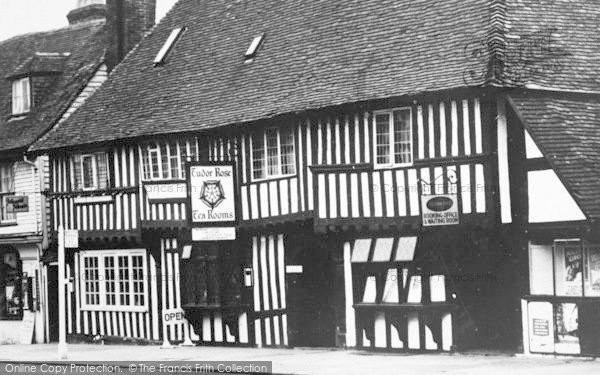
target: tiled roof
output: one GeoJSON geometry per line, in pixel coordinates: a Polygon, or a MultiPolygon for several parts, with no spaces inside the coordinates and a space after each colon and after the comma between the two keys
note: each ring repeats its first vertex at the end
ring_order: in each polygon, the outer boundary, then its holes
{"type": "Polygon", "coordinates": [[[69,56],[69,54],[51,53],[53,54],[41,53],[38,52],[27,59],[5,78],[9,79],[29,75],[33,73],[63,73],[65,63],[69,56]]]}
{"type": "Polygon", "coordinates": [[[180,0],[161,22],[117,68],[106,83],[67,121],[46,135],[34,148],[41,149],[157,134],[181,132],[252,121],[277,115],[359,101],[465,86],[463,75],[469,65],[481,63],[464,51],[466,46],[486,37],[490,9],[487,2],[479,0],[422,1],[408,0],[235,0],[180,0]],[[180,27],[187,27],[163,66],[153,67],[153,60],[172,30],[180,27]],[[254,37],[264,32],[267,37],[253,62],[244,64],[244,55],[254,37]]]}
{"type": "Polygon", "coordinates": [[[0,42],[0,153],[25,149],[52,126],[93,75],[104,56],[105,40],[105,29],[103,21],[92,21],[52,31],[22,35],[0,42]],[[32,112],[26,117],[11,118],[11,101],[12,91],[11,82],[7,77],[29,73],[33,71],[55,72],[62,71],[55,84],[45,95],[41,104],[32,108],[32,112]],[[57,57],[53,54],[71,54],[57,57]]]}
{"type": "Polygon", "coordinates": [[[522,86],[527,85],[544,88],[600,92],[600,4],[596,1],[562,0],[502,0],[506,2],[505,19],[505,28],[506,52],[504,59],[507,66],[504,77],[507,82],[522,86]]]}
{"type": "Polygon", "coordinates": [[[536,143],[542,151],[586,216],[595,219],[600,218],[600,96],[571,95],[567,96],[554,93],[512,93],[509,97],[513,107],[536,143]]]}
{"type": "Polygon", "coordinates": [[[600,9],[590,2],[559,0],[455,0],[437,1],[415,0],[216,0],[207,1],[180,0],[163,20],[124,61],[91,99],[67,121],[49,133],[32,147],[39,150],[72,146],[153,135],[191,131],[233,124],[250,122],[283,114],[370,100],[470,86],[492,85],[509,86],[530,84],[572,89],[600,90],[597,72],[600,56],[598,24],[600,9]],[[180,27],[187,28],[163,65],[153,67],[153,60],[172,30],[180,27]],[[245,64],[243,56],[253,38],[264,32],[267,37],[253,62],[245,64]]]}

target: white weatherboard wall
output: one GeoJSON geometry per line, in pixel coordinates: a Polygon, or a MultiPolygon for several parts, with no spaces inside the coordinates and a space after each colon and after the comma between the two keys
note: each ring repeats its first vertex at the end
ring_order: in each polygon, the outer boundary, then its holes
{"type": "Polygon", "coordinates": [[[573,198],[567,190],[553,170],[544,170],[540,171],[532,171],[528,172],[529,223],[552,222],[586,220],[585,216],[573,198]]]}
{"type": "MultiPolygon", "coordinates": [[[[15,195],[20,196],[27,195],[29,202],[29,208],[28,212],[16,213],[16,225],[9,225],[0,227],[0,236],[28,234],[41,234],[42,224],[41,208],[42,200],[39,177],[40,177],[40,171],[35,169],[33,166],[23,161],[14,162],[14,187],[15,195]]],[[[39,161],[37,164],[40,165],[39,161]]]]}

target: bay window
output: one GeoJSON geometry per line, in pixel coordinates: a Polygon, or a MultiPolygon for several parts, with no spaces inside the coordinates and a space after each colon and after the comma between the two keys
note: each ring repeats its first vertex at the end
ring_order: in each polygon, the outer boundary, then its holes
{"type": "Polygon", "coordinates": [[[374,139],[375,143],[374,148],[374,158],[376,167],[389,167],[407,165],[412,164],[412,116],[410,108],[395,109],[397,110],[379,111],[374,113],[374,139]]]}
{"type": "Polygon", "coordinates": [[[262,131],[256,133],[251,136],[252,176],[254,180],[293,175],[296,173],[295,152],[295,140],[293,128],[282,128],[270,127],[262,131]]]}
{"type": "Polygon", "coordinates": [[[14,172],[13,163],[4,163],[0,165],[0,198],[1,196],[0,205],[0,223],[13,222],[17,219],[13,212],[9,212],[8,207],[7,200],[10,196],[14,195],[14,172]]]}
{"type": "Polygon", "coordinates": [[[121,250],[103,250],[101,251],[86,251],[81,253],[80,265],[81,271],[81,299],[83,308],[89,310],[145,311],[147,307],[147,283],[146,250],[140,250],[127,251],[121,250]]]}
{"type": "Polygon", "coordinates": [[[71,159],[71,170],[72,186],[73,190],[100,190],[108,188],[109,184],[108,163],[107,152],[97,152],[95,153],[73,155],[71,159]]]}
{"type": "Polygon", "coordinates": [[[27,77],[13,81],[12,86],[12,111],[13,115],[17,115],[26,113],[30,111],[31,104],[30,81],[31,80],[27,77]]]}

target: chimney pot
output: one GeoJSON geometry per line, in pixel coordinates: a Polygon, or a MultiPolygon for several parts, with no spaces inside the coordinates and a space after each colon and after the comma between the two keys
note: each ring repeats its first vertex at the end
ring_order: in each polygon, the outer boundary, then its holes
{"type": "Polygon", "coordinates": [[[92,20],[102,20],[106,19],[106,6],[104,1],[98,0],[77,0],[77,7],[69,12],[67,16],[70,25],[85,22],[92,20]]]}

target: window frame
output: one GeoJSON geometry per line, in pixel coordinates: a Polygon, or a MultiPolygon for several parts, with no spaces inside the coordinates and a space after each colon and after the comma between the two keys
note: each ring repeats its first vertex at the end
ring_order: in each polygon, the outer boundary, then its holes
{"type": "Polygon", "coordinates": [[[81,190],[86,191],[97,190],[98,186],[98,165],[97,155],[93,154],[81,154],[79,163],[81,171],[81,190]],[[92,184],[90,187],[86,187],[86,181],[84,169],[84,159],[91,158],[92,162],[92,184]]]}
{"type": "Polygon", "coordinates": [[[17,220],[17,216],[14,212],[11,214],[5,212],[6,208],[6,201],[7,197],[15,196],[15,164],[11,162],[7,163],[0,163],[0,200],[1,198],[0,207],[0,225],[9,225],[16,224],[17,220]],[[2,183],[4,179],[4,175],[3,174],[5,170],[10,170],[11,176],[12,188],[6,190],[8,191],[3,191],[2,183]],[[7,217],[12,214],[12,218],[4,218],[5,216],[7,217]]]}
{"type": "Polygon", "coordinates": [[[145,312],[149,311],[149,299],[151,294],[148,288],[148,272],[147,253],[146,249],[113,249],[109,250],[84,250],[79,253],[79,291],[78,295],[82,311],[105,311],[128,312],[145,312]],[[96,258],[98,261],[98,282],[99,304],[88,304],[85,299],[87,291],[86,288],[85,269],[85,260],[88,258],[96,258]],[[135,296],[134,285],[136,281],[133,276],[133,257],[142,256],[143,297],[144,296],[143,304],[139,305],[134,305],[135,296]],[[128,260],[128,264],[127,268],[129,277],[127,283],[129,287],[127,294],[129,297],[129,304],[125,305],[121,304],[121,296],[126,295],[120,292],[120,280],[118,258],[126,256],[128,260]],[[105,258],[113,258],[114,270],[114,277],[109,281],[113,283],[115,300],[115,304],[107,304],[108,295],[106,285],[108,281],[105,276],[106,267],[104,262],[105,258]]]}
{"type": "Polygon", "coordinates": [[[249,139],[250,137],[250,181],[256,182],[272,180],[289,177],[296,176],[298,172],[296,160],[296,154],[297,150],[296,141],[296,135],[293,127],[267,126],[256,132],[251,133],[249,139]],[[282,136],[282,129],[289,130],[292,137],[293,153],[293,160],[294,172],[284,174],[283,171],[282,136]],[[269,174],[268,154],[267,135],[267,131],[274,128],[277,132],[277,147],[278,169],[278,174],[269,174]],[[254,164],[255,160],[254,155],[254,137],[262,135],[263,141],[263,148],[262,169],[264,172],[264,177],[255,178],[255,168],[254,164]]]}
{"type": "Polygon", "coordinates": [[[413,123],[413,113],[412,108],[408,106],[400,107],[373,111],[372,116],[373,164],[374,169],[383,169],[405,167],[413,166],[414,162],[413,123]],[[395,142],[394,113],[400,111],[408,111],[409,117],[409,129],[410,151],[410,162],[400,163],[395,163],[395,142]],[[377,140],[377,130],[376,117],[383,114],[388,114],[388,120],[389,152],[388,156],[390,161],[389,163],[378,163],[377,159],[378,155],[377,150],[378,145],[377,140]]]}
{"type": "Polygon", "coordinates": [[[592,276],[589,267],[591,250],[600,248],[600,243],[588,241],[582,238],[562,238],[544,242],[530,241],[528,245],[529,289],[530,296],[541,296],[553,298],[574,298],[579,299],[600,298],[600,291],[595,294],[590,292],[592,284],[592,276]],[[580,263],[580,280],[575,279],[579,285],[577,285],[578,294],[567,293],[568,288],[568,284],[562,285],[562,289],[559,289],[558,278],[564,283],[564,272],[558,273],[559,265],[562,265],[561,271],[564,271],[566,264],[557,262],[558,258],[558,247],[562,248],[562,252],[560,261],[564,261],[565,253],[565,249],[569,247],[573,248],[574,246],[578,247],[581,258],[580,263]],[[532,277],[540,272],[550,272],[552,280],[551,288],[553,294],[541,293],[537,293],[532,290],[532,277]],[[538,246],[547,247],[551,253],[550,256],[552,263],[549,270],[540,269],[541,265],[537,264],[538,269],[532,262],[532,246],[538,246]]]}
{"type": "Polygon", "coordinates": [[[31,86],[31,82],[30,77],[23,77],[12,81],[12,114],[14,116],[27,114],[31,111],[32,97],[31,86]],[[27,90],[26,96],[23,88],[27,86],[27,90]]]}
{"type": "Polygon", "coordinates": [[[97,151],[84,153],[74,153],[69,156],[70,172],[70,186],[72,191],[82,192],[87,192],[101,190],[100,185],[98,157],[100,153],[105,158],[106,168],[106,186],[101,189],[109,189],[111,180],[109,162],[109,152],[104,150],[97,151]],[[85,187],[84,178],[84,158],[92,157],[92,170],[93,186],[89,187],[85,187]],[[76,168],[78,168],[81,175],[80,187],[78,186],[78,182],[75,177],[76,173],[76,168]]]}
{"type": "Polygon", "coordinates": [[[138,147],[140,163],[140,172],[141,180],[145,183],[172,181],[181,181],[186,179],[186,171],[185,164],[189,158],[193,161],[199,160],[201,150],[197,136],[192,138],[176,139],[168,139],[160,141],[146,142],[139,145],[138,147]],[[156,152],[157,156],[157,176],[152,172],[153,163],[151,159],[151,152],[156,152]],[[177,160],[177,167],[178,175],[173,177],[173,162],[177,160]],[[165,173],[163,162],[167,161],[167,177],[164,177],[165,173]],[[173,155],[171,146],[175,146],[177,154],[173,155]],[[146,176],[146,167],[149,172],[149,177],[146,176]],[[163,147],[165,151],[164,156],[162,151],[163,147]]]}

